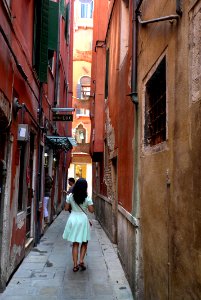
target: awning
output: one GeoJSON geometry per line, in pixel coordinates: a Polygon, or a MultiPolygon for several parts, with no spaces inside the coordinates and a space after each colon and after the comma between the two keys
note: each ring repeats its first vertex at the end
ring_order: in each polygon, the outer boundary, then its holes
{"type": "Polygon", "coordinates": [[[74,147],[72,146],[77,146],[77,144],[74,138],[70,137],[58,136],[46,136],[46,141],[49,146],[55,149],[61,150],[68,151],[74,147]]]}

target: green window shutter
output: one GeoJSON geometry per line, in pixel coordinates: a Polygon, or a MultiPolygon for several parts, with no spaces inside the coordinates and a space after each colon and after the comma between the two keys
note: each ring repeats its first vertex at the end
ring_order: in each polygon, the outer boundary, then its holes
{"type": "Polygon", "coordinates": [[[48,48],[49,50],[53,50],[57,51],[58,45],[58,33],[59,19],[58,21],[59,13],[59,3],[51,1],[49,3],[49,25],[48,42],[48,48]]]}
{"type": "Polygon", "coordinates": [[[49,0],[38,0],[36,6],[35,15],[35,19],[34,46],[34,55],[33,62],[40,82],[47,82],[47,78],[48,56],[48,30],[49,8],[49,0]]]}
{"type": "Polygon", "coordinates": [[[60,13],[65,20],[66,15],[65,17],[65,0],[60,0],[60,13]]]}
{"type": "Polygon", "coordinates": [[[65,35],[66,41],[68,44],[69,40],[69,19],[70,7],[69,2],[66,7],[66,16],[65,31],[65,35]]]}

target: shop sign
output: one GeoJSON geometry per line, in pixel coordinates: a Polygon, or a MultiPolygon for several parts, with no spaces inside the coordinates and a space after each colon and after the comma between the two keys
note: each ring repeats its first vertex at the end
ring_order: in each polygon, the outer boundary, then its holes
{"type": "Polygon", "coordinates": [[[57,114],[53,115],[53,121],[73,121],[73,115],[71,114],[57,114]]]}

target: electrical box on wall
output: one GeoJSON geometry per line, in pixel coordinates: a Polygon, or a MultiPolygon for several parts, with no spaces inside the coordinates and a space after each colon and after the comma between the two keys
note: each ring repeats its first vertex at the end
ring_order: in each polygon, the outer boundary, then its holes
{"type": "Polygon", "coordinates": [[[29,129],[28,124],[19,124],[18,127],[18,135],[17,140],[20,141],[28,141],[29,139],[29,129]]]}

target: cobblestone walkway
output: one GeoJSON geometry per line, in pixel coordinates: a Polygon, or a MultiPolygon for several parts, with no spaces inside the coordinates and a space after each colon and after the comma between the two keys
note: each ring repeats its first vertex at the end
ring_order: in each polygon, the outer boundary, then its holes
{"type": "Polygon", "coordinates": [[[116,247],[110,241],[97,221],[93,219],[92,233],[91,231],[92,238],[89,244],[86,259],[87,271],[72,272],[71,244],[62,239],[62,235],[67,218],[69,214],[63,211],[48,228],[37,247],[33,248],[24,260],[10,281],[4,293],[0,294],[0,300],[69,300],[73,299],[90,300],[112,300],[116,299],[123,300],[133,300],[131,291],[117,255],[116,247]]]}

